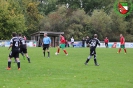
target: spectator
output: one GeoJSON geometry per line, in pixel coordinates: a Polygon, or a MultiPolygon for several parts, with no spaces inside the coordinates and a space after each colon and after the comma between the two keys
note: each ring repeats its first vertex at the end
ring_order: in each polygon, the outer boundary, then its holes
{"type": "Polygon", "coordinates": [[[26,36],[22,37],[26,40],[27,40],[26,36]]]}
{"type": "Polygon", "coordinates": [[[69,44],[67,40],[66,39],[65,46],[65,47],[69,47],[69,44]]]}
{"type": "Polygon", "coordinates": [[[82,47],[85,47],[85,43],[86,41],[84,37],[83,36],[82,43],[82,47]]]}
{"type": "Polygon", "coordinates": [[[74,48],[74,38],[72,36],[71,40],[71,44],[74,48]]]}
{"type": "Polygon", "coordinates": [[[88,44],[90,40],[89,36],[87,36],[86,39],[86,44],[88,44]]]}

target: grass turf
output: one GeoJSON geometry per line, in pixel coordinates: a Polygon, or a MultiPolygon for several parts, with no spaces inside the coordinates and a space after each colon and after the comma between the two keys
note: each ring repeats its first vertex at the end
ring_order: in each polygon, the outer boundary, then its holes
{"type": "MultiPolygon", "coordinates": [[[[29,62],[27,60],[23,60],[22,56],[20,54],[21,65],[21,69],[19,72],[17,69],[17,65],[16,63],[12,63],[12,66],[11,70],[6,70],[7,64],[7,58],[9,53],[8,48],[1,47],[0,50],[0,88],[132,88],[133,86],[133,53],[132,55],[133,51],[132,49],[127,49],[128,54],[124,54],[124,50],[119,54],[116,53],[118,49],[114,49],[98,48],[97,51],[97,60],[100,65],[101,66],[95,66],[94,63],[93,58],[92,58],[87,66],[84,63],[89,54],[89,49],[87,48],[68,48],[66,49],[70,55],[67,56],[66,57],[61,49],[60,55],[55,56],[56,48],[51,48],[51,57],[49,58],[45,57],[44,59],[42,52],[42,48],[28,48],[28,53],[31,59],[31,63],[27,63],[29,62]]],[[[15,60],[12,57],[12,62],[15,60]]]]}

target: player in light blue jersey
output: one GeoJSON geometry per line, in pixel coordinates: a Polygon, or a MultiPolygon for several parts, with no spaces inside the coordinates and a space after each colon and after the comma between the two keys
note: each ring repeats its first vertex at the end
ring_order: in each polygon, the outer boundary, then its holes
{"type": "Polygon", "coordinates": [[[43,45],[42,43],[43,47],[43,53],[45,58],[45,53],[47,50],[48,55],[48,59],[50,57],[50,53],[49,48],[51,44],[51,40],[50,37],[47,36],[47,32],[46,34],[45,32],[43,40],[43,45]]]}

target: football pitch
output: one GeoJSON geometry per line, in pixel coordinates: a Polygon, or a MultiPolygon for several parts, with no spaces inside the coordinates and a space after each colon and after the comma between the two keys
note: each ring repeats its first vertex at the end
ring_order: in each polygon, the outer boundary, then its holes
{"type": "Polygon", "coordinates": [[[62,50],[61,50],[60,54],[56,56],[55,53],[57,48],[50,48],[51,54],[51,58],[43,57],[42,48],[28,48],[28,53],[31,59],[31,63],[28,63],[28,61],[23,59],[21,55],[20,54],[21,67],[21,71],[17,70],[17,65],[18,64],[14,63],[13,64],[14,60],[12,57],[12,64],[11,70],[6,70],[7,66],[7,59],[9,52],[8,48],[2,47],[0,47],[0,88],[133,88],[133,49],[127,49],[127,54],[124,54],[124,50],[119,54],[116,53],[118,49],[113,49],[107,48],[109,49],[103,48],[97,48],[97,60],[100,65],[101,66],[96,66],[95,67],[93,57],[88,64],[89,65],[84,65],[84,63],[89,54],[89,48],[66,48],[66,51],[67,49],[69,55],[65,57],[65,55],[62,50]]]}

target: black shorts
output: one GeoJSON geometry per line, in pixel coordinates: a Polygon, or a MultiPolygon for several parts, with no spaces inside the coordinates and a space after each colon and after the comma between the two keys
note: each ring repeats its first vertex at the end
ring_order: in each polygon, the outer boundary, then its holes
{"type": "Polygon", "coordinates": [[[25,55],[27,52],[27,48],[20,48],[20,54],[22,51],[25,55]]]}
{"type": "Polygon", "coordinates": [[[94,48],[90,48],[90,55],[92,56],[96,54],[96,49],[94,48]]]}
{"type": "Polygon", "coordinates": [[[10,58],[14,57],[15,58],[19,58],[19,49],[15,49],[17,50],[11,50],[10,54],[9,55],[10,58]]]}
{"type": "Polygon", "coordinates": [[[49,44],[43,44],[43,50],[47,50],[45,49],[49,50],[49,44]]]}

